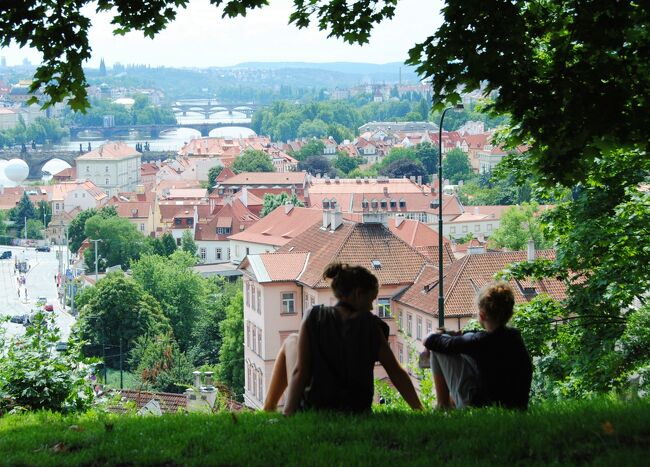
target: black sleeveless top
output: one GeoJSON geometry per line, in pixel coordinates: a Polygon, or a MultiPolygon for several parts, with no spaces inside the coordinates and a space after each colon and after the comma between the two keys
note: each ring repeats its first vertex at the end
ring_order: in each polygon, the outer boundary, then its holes
{"type": "Polygon", "coordinates": [[[359,312],[344,321],[334,307],[320,305],[312,308],[305,318],[309,335],[312,375],[304,392],[301,404],[302,409],[333,410],[347,412],[362,412],[370,410],[374,391],[373,371],[375,363],[378,359],[380,336],[377,330],[378,325],[387,339],[390,327],[379,318],[369,312],[359,312]]]}

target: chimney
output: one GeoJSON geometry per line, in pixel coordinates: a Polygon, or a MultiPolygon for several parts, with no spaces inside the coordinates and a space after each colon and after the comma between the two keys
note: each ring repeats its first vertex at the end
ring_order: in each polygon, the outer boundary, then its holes
{"type": "Polygon", "coordinates": [[[324,208],[323,213],[322,230],[327,230],[330,224],[330,215],[329,210],[325,210],[324,208]]]}
{"type": "Polygon", "coordinates": [[[403,216],[399,215],[395,217],[395,226],[396,228],[400,226],[404,221],[405,219],[403,216]]]}
{"type": "Polygon", "coordinates": [[[423,176],[419,175],[417,177],[417,183],[418,185],[422,185],[422,177],[423,176]]]}
{"type": "Polygon", "coordinates": [[[385,197],[388,197],[389,196],[388,187],[384,186],[386,187],[383,187],[383,193],[385,197]]]}
{"type": "Polygon", "coordinates": [[[532,239],[528,241],[527,256],[527,260],[530,261],[534,261],[536,257],[536,252],[534,239],[533,241],[532,239]]]}
{"type": "Polygon", "coordinates": [[[205,403],[211,412],[212,409],[216,401],[217,393],[217,389],[213,386],[212,382],[213,372],[209,371],[204,372],[205,378],[205,386],[200,387],[201,399],[205,403]]]}
{"type": "Polygon", "coordinates": [[[415,180],[415,176],[411,176],[409,177],[410,181],[414,183],[416,179],[415,180]]]}
{"type": "Polygon", "coordinates": [[[242,189],[241,201],[244,205],[248,207],[248,189],[245,185],[242,189]]]}
{"type": "Polygon", "coordinates": [[[289,214],[292,210],[294,206],[292,202],[288,201],[285,204],[285,214],[289,214]]]}
{"type": "Polygon", "coordinates": [[[479,207],[477,206],[475,207],[474,208],[474,213],[475,215],[479,215],[479,207]]]}
{"type": "Polygon", "coordinates": [[[330,217],[331,221],[330,226],[330,230],[333,231],[337,230],[338,228],[342,223],[343,217],[342,218],[342,213],[339,206],[337,204],[334,210],[330,211],[330,217]]]}

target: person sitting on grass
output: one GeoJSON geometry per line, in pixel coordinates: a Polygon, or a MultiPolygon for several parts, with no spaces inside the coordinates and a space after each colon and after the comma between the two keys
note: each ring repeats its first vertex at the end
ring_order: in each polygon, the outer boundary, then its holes
{"type": "Polygon", "coordinates": [[[293,334],[286,339],[276,360],[263,410],[274,411],[287,386],[288,394],[284,410],[284,415],[290,415],[299,410],[331,410],[352,413],[370,412],[374,390],[373,374],[376,360],[381,363],[399,392],[413,409],[420,410],[422,405],[407,373],[398,363],[387,342],[389,326],[371,312],[378,290],[378,279],[366,268],[333,263],[326,268],[323,277],[332,280],[331,286],[338,302],[335,306],[316,305],[304,317],[298,334],[293,334]]]}
{"type": "Polygon", "coordinates": [[[514,295],[510,286],[503,281],[486,285],[478,294],[478,319],[485,331],[457,335],[444,334],[444,329],[427,336],[424,343],[427,350],[421,357],[429,356],[435,387],[438,408],[497,405],[507,408],[527,409],[532,377],[532,365],[530,356],[519,331],[506,325],[512,316],[514,305],[514,295]]]}

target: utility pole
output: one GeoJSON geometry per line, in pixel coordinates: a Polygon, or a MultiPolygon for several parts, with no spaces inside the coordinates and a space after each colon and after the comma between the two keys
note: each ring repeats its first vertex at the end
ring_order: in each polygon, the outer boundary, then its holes
{"type": "Polygon", "coordinates": [[[100,239],[90,239],[89,242],[94,242],[95,248],[95,283],[97,283],[98,279],[98,243],[103,241],[100,239]]]}

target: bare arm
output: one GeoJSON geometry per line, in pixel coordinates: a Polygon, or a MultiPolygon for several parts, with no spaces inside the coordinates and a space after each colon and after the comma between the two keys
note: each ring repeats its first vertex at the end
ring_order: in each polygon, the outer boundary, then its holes
{"type": "Polygon", "coordinates": [[[402,396],[412,409],[417,410],[422,410],[423,406],[407,373],[397,361],[393,353],[390,348],[386,339],[379,329],[381,336],[379,350],[379,360],[387,372],[391,381],[402,396]]]}
{"type": "Polygon", "coordinates": [[[297,363],[292,375],[289,384],[287,402],[284,408],[284,415],[291,415],[297,410],[301,397],[308,382],[311,377],[311,359],[309,345],[309,335],[307,327],[307,322],[305,319],[301,325],[298,338],[298,350],[297,363]]]}

